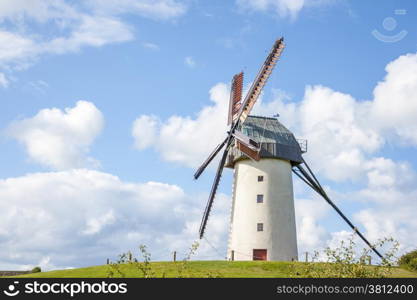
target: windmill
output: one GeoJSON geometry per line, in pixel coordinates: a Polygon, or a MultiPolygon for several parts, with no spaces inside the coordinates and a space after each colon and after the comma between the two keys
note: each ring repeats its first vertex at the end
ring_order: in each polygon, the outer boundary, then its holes
{"type": "Polygon", "coordinates": [[[218,145],[194,174],[194,178],[198,179],[201,174],[222,149],[224,149],[220,159],[202,219],[199,231],[200,239],[204,237],[205,229],[224,167],[234,168],[234,175],[231,217],[228,248],[228,258],[232,260],[296,260],[298,255],[297,247],[292,178],[293,173],[320,195],[343,219],[360,238],[382,259],[384,258],[331,200],[302,156],[307,150],[307,145],[306,141],[297,140],[291,132],[275,118],[253,116],[249,115],[280,56],[284,48],[284,39],[276,40],[270,52],[246,95],[242,101],[243,72],[235,75],[232,80],[229,106],[228,121],[230,128],[225,139],[218,145]]]}

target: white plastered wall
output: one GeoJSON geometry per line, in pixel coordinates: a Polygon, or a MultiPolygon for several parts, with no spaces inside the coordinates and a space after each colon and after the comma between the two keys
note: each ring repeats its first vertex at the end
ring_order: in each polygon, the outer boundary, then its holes
{"type": "Polygon", "coordinates": [[[234,250],[234,260],[253,260],[253,249],[267,249],[267,260],[290,261],[297,258],[297,246],[292,177],[290,162],[284,160],[263,158],[258,162],[247,159],[236,162],[234,169],[234,183],[228,251],[228,256],[230,260],[234,250]],[[257,194],[262,194],[264,198],[263,203],[257,203],[257,194]],[[263,231],[257,231],[257,223],[263,223],[263,231]],[[263,176],[263,182],[258,182],[258,176],[263,176]]]}

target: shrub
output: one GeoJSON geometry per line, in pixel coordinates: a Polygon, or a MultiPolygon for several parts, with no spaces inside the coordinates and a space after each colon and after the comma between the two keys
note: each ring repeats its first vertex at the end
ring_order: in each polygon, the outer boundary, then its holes
{"type": "Polygon", "coordinates": [[[417,258],[413,258],[410,262],[409,265],[412,269],[417,271],[417,258]]]}
{"type": "Polygon", "coordinates": [[[409,252],[400,257],[399,262],[398,260],[399,265],[400,265],[411,268],[411,269],[416,270],[417,270],[417,248],[416,250],[409,252]]]}
{"type": "Polygon", "coordinates": [[[41,272],[41,268],[37,266],[38,267],[33,268],[31,271],[31,273],[37,273],[41,272]]]}

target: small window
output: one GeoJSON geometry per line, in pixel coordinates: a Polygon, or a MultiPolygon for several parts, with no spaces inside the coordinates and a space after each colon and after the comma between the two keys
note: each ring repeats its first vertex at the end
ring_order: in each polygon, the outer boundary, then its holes
{"type": "Polygon", "coordinates": [[[257,229],[258,233],[259,231],[263,231],[263,223],[257,223],[257,229]]]}
{"type": "Polygon", "coordinates": [[[264,177],[262,176],[258,176],[258,182],[263,182],[264,181],[264,177]]]}
{"type": "Polygon", "coordinates": [[[263,194],[258,194],[257,197],[257,203],[263,203],[264,197],[263,199],[263,194]]]}

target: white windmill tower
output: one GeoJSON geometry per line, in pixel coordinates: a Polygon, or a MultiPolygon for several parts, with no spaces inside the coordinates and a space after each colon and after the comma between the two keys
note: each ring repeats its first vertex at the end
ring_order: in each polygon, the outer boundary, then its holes
{"type": "MultiPolygon", "coordinates": [[[[302,163],[301,150],[293,134],[287,129],[275,118],[248,116],[243,124],[237,129],[256,143],[259,151],[255,149],[251,152],[241,147],[251,142],[237,142],[235,147],[230,148],[225,167],[234,168],[234,178],[231,217],[228,251],[228,258],[232,260],[276,260],[285,261],[296,260],[298,256],[292,180],[292,165],[302,163]],[[248,159],[248,154],[253,159],[248,159]]],[[[244,138],[236,135],[237,139],[244,140],[244,138]]]]}
{"type": "Polygon", "coordinates": [[[234,179],[228,251],[228,258],[232,260],[278,260],[285,261],[296,260],[298,256],[293,193],[292,172],[296,175],[325,199],[360,237],[379,257],[384,258],[380,254],[336,206],[330,199],[305,161],[302,156],[306,149],[306,141],[298,142],[292,133],[275,118],[252,116],[248,116],[271,73],[284,48],[283,38],[279,38],[274,44],[245,98],[242,102],[242,93],[243,73],[239,73],[233,77],[230,99],[228,123],[231,127],[225,140],[220,144],[216,148],[196,172],[193,178],[198,178],[207,166],[224,146],[225,149],[220,160],[200,227],[199,234],[203,238],[208,218],[224,167],[234,168],[234,179]]]}

